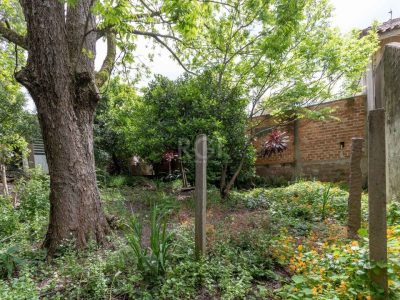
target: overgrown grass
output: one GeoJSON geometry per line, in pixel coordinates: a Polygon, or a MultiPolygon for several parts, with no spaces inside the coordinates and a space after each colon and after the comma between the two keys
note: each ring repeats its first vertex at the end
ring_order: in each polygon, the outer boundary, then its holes
{"type": "MultiPolygon", "coordinates": [[[[207,236],[208,253],[201,261],[194,260],[194,246],[193,197],[189,194],[183,197],[179,192],[179,182],[153,182],[143,179],[136,179],[134,185],[116,179],[113,184],[101,186],[101,193],[107,214],[116,216],[118,224],[108,239],[113,247],[101,248],[92,243],[86,251],[76,251],[68,243],[59,249],[58,256],[50,262],[45,261],[46,252],[39,247],[47,225],[48,213],[48,179],[40,173],[20,183],[21,206],[17,209],[12,208],[8,199],[0,199],[0,268],[2,279],[0,283],[0,299],[114,299],[367,299],[371,296],[367,272],[373,267],[367,260],[367,242],[364,236],[357,244],[346,239],[345,228],[348,193],[338,186],[314,182],[301,181],[286,187],[257,189],[233,192],[229,202],[221,203],[218,190],[210,188],[209,192],[207,236]],[[136,243],[151,266],[156,261],[152,255],[163,247],[160,239],[151,239],[151,232],[168,234],[171,239],[168,246],[169,251],[163,253],[162,272],[151,273],[141,266],[140,258],[126,236],[136,235],[127,226],[133,213],[143,217],[143,240],[136,243]],[[162,211],[172,211],[170,217],[155,227],[156,222],[145,222],[155,204],[162,211]]],[[[394,204],[389,208],[388,218],[390,225],[389,236],[390,280],[391,296],[394,300],[400,293],[400,244],[400,205],[394,204]]],[[[365,224],[367,215],[364,207],[363,215],[365,224]]],[[[364,194],[363,205],[367,201],[364,194]]]]}

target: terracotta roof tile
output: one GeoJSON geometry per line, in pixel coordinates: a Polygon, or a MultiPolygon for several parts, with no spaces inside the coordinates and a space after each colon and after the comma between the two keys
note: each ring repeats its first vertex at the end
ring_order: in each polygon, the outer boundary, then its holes
{"type": "MultiPolygon", "coordinates": [[[[393,30],[400,29],[400,18],[394,18],[379,25],[378,28],[378,32],[380,35],[391,31],[393,30]]],[[[369,27],[362,30],[362,36],[366,35],[371,28],[372,27],[369,27]]]]}

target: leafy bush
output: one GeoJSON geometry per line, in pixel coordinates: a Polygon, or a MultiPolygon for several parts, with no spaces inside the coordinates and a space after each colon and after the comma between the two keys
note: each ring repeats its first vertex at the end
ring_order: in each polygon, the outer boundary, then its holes
{"type": "Polygon", "coordinates": [[[49,177],[40,170],[42,169],[32,169],[30,171],[28,179],[24,179],[20,180],[17,184],[17,190],[20,200],[20,214],[23,221],[31,221],[37,218],[41,218],[42,217],[47,218],[49,211],[49,196],[50,188],[49,177]]]}
{"type": "MultiPolygon", "coordinates": [[[[371,293],[376,295],[380,292],[374,289],[368,278],[368,272],[379,266],[370,263],[368,259],[368,240],[364,237],[360,242],[335,239],[333,244],[320,242],[317,236],[313,233],[300,243],[295,238],[284,233],[276,239],[271,248],[271,252],[275,257],[293,276],[290,282],[279,291],[280,296],[285,299],[370,299],[371,293]]],[[[389,263],[388,268],[390,293],[393,299],[397,299],[395,295],[400,295],[400,226],[388,228],[388,253],[389,263]]]]}
{"type": "Polygon", "coordinates": [[[256,187],[270,188],[277,187],[283,187],[288,186],[290,182],[289,183],[288,179],[282,176],[263,177],[256,175],[251,179],[253,183],[253,188],[256,187]]]}
{"type": "Polygon", "coordinates": [[[281,225],[287,225],[299,230],[299,233],[308,231],[312,223],[316,223],[325,218],[332,218],[344,223],[347,215],[347,205],[348,193],[337,187],[330,187],[326,184],[319,182],[299,182],[287,187],[266,189],[259,188],[244,192],[233,192],[232,197],[235,202],[243,205],[248,208],[253,209],[261,208],[268,209],[270,215],[272,219],[277,221],[281,225]]]}
{"type": "Polygon", "coordinates": [[[167,216],[165,213],[161,214],[156,206],[154,206],[151,212],[150,223],[150,244],[149,248],[143,246],[142,236],[143,238],[143,223],[138,218],[134,216],[130,219],[130,223],[128,226],[129,230],[126,236],[130,247],[132,248],[133,252],[137,259],[139,270],[147,277],[154,280],[165,274],[167,261],[169,260],[169,251],[172,245],[173,235],[167,231],[167,216]]]}
{"type": "Polygon", "coordinates": [[[24,272],[18,278],[14,278],[9,281],[4,281],[0,280],[0,299],[5,300],[30,299],[34,300],[39,298],[39,294],[34,281],[33,280],[31,274],[24,272]]]}
{"type": "Polygon", "coordinates": [[[387,214],[388,224],[391,225],[400,225],[400,202],[396,201],[391,201],[388,208],[388,216],[387,214]]]}
{"type": "Polygon", "coordinates": [[[11,203],[11,199],[8,197],[0,196],[0,244],[2,243],[1,239],[7,238],[12,235],[18,230],[19,226],[19,219],[18,215],[13,207],[11,203]]]}
{"type": "Polygon", "coordinates": [[[10,247],[3,251],[0,251],[0,277],[2,278],[6,278],[4,277],[10,278],[11,276],[23,262],[19,256],[18,255],[18,248],[15,246],[11,247],[10,247]]]}
{"type": "Polygon", "coordinates": [[[49,176],[45,174],[39,169],[31,169],[29,175],[30,177],[21,179],[16,185],[17,192],[20,200],[19,212],[20,222],[30,225],[26,228],[29,230],[33,237],[38,237],[43,235],[46,225],[47,227],[50,206],[49,197],[50,189],[49,176]]]}

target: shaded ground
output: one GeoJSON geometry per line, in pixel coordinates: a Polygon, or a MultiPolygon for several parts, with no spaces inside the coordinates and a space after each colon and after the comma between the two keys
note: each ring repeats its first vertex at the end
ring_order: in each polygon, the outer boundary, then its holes
{"type": "MultiPolygon", "coordinates": [[[[248,243],[253,231],[260,230],[266,230],[270,225],[270,220],[266,209],[249,209],[242,207],[230,205],[219,202],[213,200],[214,195],[209,195],[209,200],[207,206],[207,222],[206,226],[207,240],[207,249],[213,248],[221,240],[228,239],[239,247],[243,244],[248,243]]],[[[150,242],[150,228],[149,224],[146,220],[146,216],[149,216],[153,202],[149,197],[152,193],[156,194],[156,187],[149,185],[133,189],[127,189],[123,193],[126,198],[124,202],[124,207],[129,214],[135,214],[139,216],[144,216],[142,242],[144,246],[149,246],[150,242]]],[[[170,223],[171,228],[177,225],[190,227],[194,227],[194,191],[188,191],[170,190],[170,197],[166,199],[175,203],[171,204],[174,208],[171,216],[170,223]]],[[[276,279],[267,278],[260,278],[252,285],[255,291],[261,287],[271,291],[278,289],[282,286],[282,278],[289,278],[290,276],[287,271],[276,264],[271,272],[275,274],[276,279]]],[[[202,287],[195,299],[215,299],[215,294],[211,295],[208,290],[202,287]]],[[[264,299],[277,299],[272,297],[264,297],[264,299]]]]}

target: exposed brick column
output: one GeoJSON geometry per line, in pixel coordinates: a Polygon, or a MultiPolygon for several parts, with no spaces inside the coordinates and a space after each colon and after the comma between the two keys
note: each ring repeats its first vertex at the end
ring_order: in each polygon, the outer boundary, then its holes
{"type": "Polygon", "coordinates": [[[300,120],[295,120],[293,124],[293,128],[294,140],[293,145],[294,143],[294,157],[295,163],[294,178],[292,179],[297,179],[301,177],[302,175],[302,163],[301,158],[300,141],[299,132],[300,120]]]}

